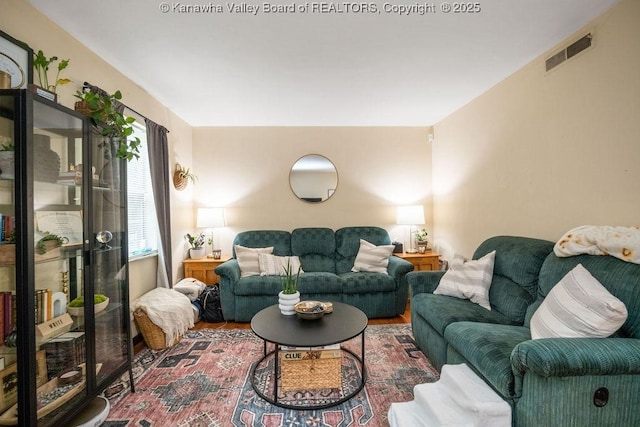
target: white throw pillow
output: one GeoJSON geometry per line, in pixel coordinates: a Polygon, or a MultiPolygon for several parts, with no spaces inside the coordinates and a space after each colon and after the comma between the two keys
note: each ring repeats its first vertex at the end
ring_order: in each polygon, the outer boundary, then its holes
{"type": "Polygon", "coordinates": [[[532,317],[530,323],[532,339],[560,337],[564,338],[581,337],[604,338],[609,336],[618,330],[626,321],[628,314],[624,303],[614,296],[579,263],[575,268],[568,273],[552,288],[532,317]]]}
{"type": "Polygon", "coordinates": [[[245,277],[257,275],[260,275],[259,254],[264,253],[271,254],[273,251],[273,247],[257,248],[249,248],[238,245],[235,245],[235,250],[236,256],[241,272],[241,277],[245,277]]]}
{"type": "Polygon", "coordinates": [[[452,264],[451,268],[445,272],[433,294],[437,294],[450,296],[463,299],[467,299],[490,311],[489,291],[492,281],[494,263],[496,251],[492,251],[481,258],[477,260],[472,260],[459,264],[452,264]]]}
{"type": "Polygon", "coordinates": [[[388,274],[387,269],[389,259],[395,247],[394,245],[385,245],[377,246],[365,240],[360,239],[360,246],[352,270],[354,272],[375,272],[388,274]]]}
{"type": "Polygon", "coordinates": [[[298,256],[277,256],[269,254],[261,253],[259,255],[260,276],[285,275],[285,268],[290,265],[291,272],[294,276],[298,273],[298,269],[300,269],[300,273],[303,273],[300,261],[298,256]]]}

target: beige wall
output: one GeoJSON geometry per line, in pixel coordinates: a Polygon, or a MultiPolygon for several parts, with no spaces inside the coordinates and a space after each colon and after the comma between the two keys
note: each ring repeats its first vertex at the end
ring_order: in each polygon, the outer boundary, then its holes
{"type": "Polygon", "coordinates": [[[314,226],[336,228],[352,225],[378,225],[390,231],[392,238],[405,239],[405,228],[395,225],[396,206],[404,204],[424,204],[429,229],[431,225],[431,145],[428,141],[428,127],[211,127],[194,129],[193,167],[200,180],[194,187],[194,202],[196,206],[224,206],[228,227],[220,232],[222,251],[230,252],[233,237],[237,232],[249,229],[274,229],[291,230],[297,227],[314,226]],[[293,164],[304,154],[322,154],[334,163],[338,173],[338,185],[333,197],[322,203],[309,203],[298,200],[289,187],[289,173],[293,164]]]}
{"type": "MultiPolygon", "coordinates": [[[[86,80],[110,92],[121,89],[124,103],[170,130],[169,138],[171,165],[177,161],[190,163],[191,157],[192,132],[190,126],[171,112],[142,89],[40,13],[23,0],[3,0],[0,15],[0,29],[17,39],[27,43],[34,51],[42,50],[48,56],[56,55],[60,58],[70,58],[70,64],[63,76],[73,80],[72,84],[58,87],[58,102],[72,109],[75,101],[74,94],[86,80]]],[[[180,272],[182,257],[182,235],[191,227],[192,191],[177,192],[172,186],[172,226],[174,230],[174,248],[174,281],[180,272]]],[[[155,274],[147,274],[148,270],[155,271],[154,267],[149,265],[156,262],[155,258],[131,263],[131,297],[138,295],[156,286],[155,274]]]]}
{"type": "Polygon", "coordinates": [[[566,42],[573,42],[588,30],[594,33],[594,46],[548,73],[544,72],[544,55],[434,126],[435,139],[433,151],[435,234],[442,247],[470,256],[481,241],[492,235],[505,234],[532,236],[555,241],[567,230],[580,225],[639,225],[640,201],[640,57],[637,43],[640,38],[640,0],[625,0],[566,42]]]}

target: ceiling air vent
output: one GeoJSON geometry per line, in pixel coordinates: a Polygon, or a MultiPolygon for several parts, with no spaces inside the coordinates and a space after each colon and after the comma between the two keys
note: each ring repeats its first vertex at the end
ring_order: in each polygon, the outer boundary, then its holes
{"type": "Polygon", "coordinates": [[[590,32],[578,40],[555,54],[545,60],[545,67],[547,72],[556,67],[562,63],[566,60],[571,58],[586,49],[590,47],[592,43],[592,35],[590,32]]]}

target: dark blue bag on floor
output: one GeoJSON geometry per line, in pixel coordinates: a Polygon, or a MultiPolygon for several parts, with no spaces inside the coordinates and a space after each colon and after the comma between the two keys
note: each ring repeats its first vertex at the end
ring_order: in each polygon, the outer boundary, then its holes
{"type": "Polygon", "coordinates": [[[201,316],[202,321],[210,323],[216,323],[223,322],[224,319],[221,307],[220,291],[218,285],[207,286],[200,295],[198,299],[202,307],[201,316]]]}

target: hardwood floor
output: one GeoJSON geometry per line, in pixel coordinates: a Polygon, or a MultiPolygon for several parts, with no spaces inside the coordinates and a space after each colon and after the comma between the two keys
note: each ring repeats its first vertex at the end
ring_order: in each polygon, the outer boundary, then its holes
{"type": "MultiPolygon", "coordinates": [[[[241,322],[243,323],[231,322],[215,323],[197,322],[193,329],[250,329],[250,322],[241,322]]],[[[410,323],[410,303],[408,303],[405,312],[401,315],[392,318],[372,319],[368,321],[368,325],[395,324],[410,323]]],[[[141,350],[146,347],[144,341],[140,336],[139,340],[134,338],[134,354],[137,354],[141,350]]]]}

